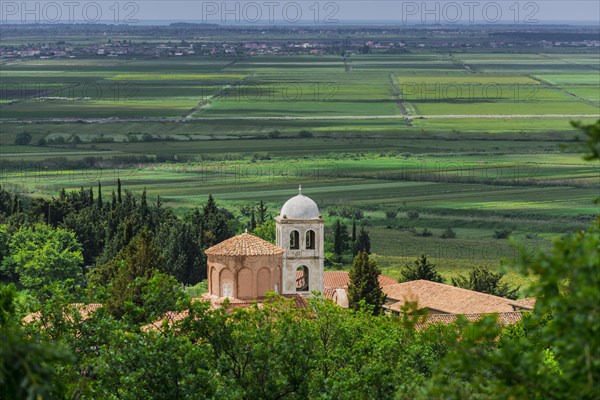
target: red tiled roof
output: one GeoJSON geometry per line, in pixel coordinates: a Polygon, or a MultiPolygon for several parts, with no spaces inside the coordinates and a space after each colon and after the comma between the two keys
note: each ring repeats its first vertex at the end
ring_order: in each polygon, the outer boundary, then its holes
{"type": "MultiPolygon", "coordinates": [[[[430,325],[439,323],[448,324],[455,322],[458,316],[457,314],[430,314],[425,317],[424,322],[415,324],[417,329],[422,329],[430,325]]],[[[518,322],[522,319],[523,313],[516,311],[511,312],[495,313],[497,316],[497,323],[503,326],[510,325],[518,322]]],[[[471,322],[477,321],[488,315],[493,315],[491,314],[483,314],[460,314],[471,322]]]]}
{"type": "MultiPolygon", "coordinates": [[[[346,271],[325,271],[323,277],[324,287],[325,289],[338,288],[347,288],[350,282],[349,273],[346,271]]],[[[378,280],[379,280],[379,284],[382,288],[386,286],[393,285],[399,283],[394,279],[384,275],[379,275],[378,280]]]]}
{"type": "Polygon", "coordinates": [[[536,298],[530,297],[532,298],[528,298],[516,300],[512,301],[518,306],[527,309],[533,309],[536,303],[536,298]]]}
{"type": "Polygon", "coordinates": [[[453,286],[425,280],[416,280],[383,287],[383,291],[389,299],[397,302],[388,306],[389,310],[400,311],[405,302],[417,302],[419,308],[427,308],[433,314],[439,313],[456,314],[471,314],[494,313],[512,312],[517,308],[524,308],[516,304],[513,300],[469,290],[453,286]]]}
{"type": "Polygon", "coordinates": [[[205,250],[205,254],[210,255],[239,256],[249,256],[274,255],[283,254],[284,250],[279,247],[256,236],[251,235],[247,233],[243,233],[243,234],[235,236],[205,250]]]}

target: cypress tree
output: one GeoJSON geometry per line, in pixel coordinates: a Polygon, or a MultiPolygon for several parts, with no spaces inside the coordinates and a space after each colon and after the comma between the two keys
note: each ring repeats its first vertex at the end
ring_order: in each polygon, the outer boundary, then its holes
{"type": "Polygon", "coordinates": [[[357,254],[354,260],[353,266],[349,273],[350,279],[348,290],[348,298],[350,308],[358,310],[362,301],[373,308],[373,314],[377,315],[381,313],[383,304],[385,303],[386,297],[379,284],[378,276],[381,272],[374,262],[370,261],[367,253],[362,251],[357,254]]]}
{"type": "Polygon", "coordinates": [[[121,181],[119,177],[117,180],[117,199],[119,204],[123,203],[122,202],[122,198],[121,181]]]}
{"type": "Polygon", "coordinates": [[[98,195],[97,204],[99,209],[101,209],[103,205],[102,197],[102,193],[101,184],[99,180],[98,182],[98,195]]]}
{"type": "Polygon", "coordinates": [[[259,213],[258,218],[258,222],[259,224],[263,224],[265,222],[265,218],[266,212],[268,208],[267,207],[261,199],[258,210],[259,213]]]}
{"type": "Polygon", "coordinates": [[[145,187],[142,193],[139,209],[140,208],[141,215],[145,218],[148,215],[149,209],[148,210],[147,195],[146,189],[145,187]]]}
{"type": "Polygon", "coordinates": [[[363,227],[361,227],[361,229],[356,240],[354,248],[355,254],[359,253],[360,252],[365,252],[368,254],[372,253],[371,252],[370,250],[371,246],[370,239],[368,231],[363,227]]]}
{"type": "Polygon", "coordinates": [[[341,233],[342,235],[341,228],[341,224],[339,220],[336,220],[336,222],[334,228],[334,237],[333,248],[334,254],[338,255],[336,256],[341,256],[341,255],[343,251],[341,233]]]}
{"type": "Polygon", "coordinates": [[[254,210],[253,208],[251,212],[250,226],[250,230],[253,231],[256,227],[256,222],[254,210]]]}

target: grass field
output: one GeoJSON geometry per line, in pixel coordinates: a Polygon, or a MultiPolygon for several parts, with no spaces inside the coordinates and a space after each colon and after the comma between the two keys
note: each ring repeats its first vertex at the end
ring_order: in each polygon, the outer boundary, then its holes
{"type": "MultiPolygon", "coordinates": [[[[365,211],[358,223],[371,231],[374,257],[389,275],[399,277],[400,266],[426,253],[448,279],[477,264],[499,268],[502,257],[514,261],[517,252],[508,239],[493,239],[494,231],[505,228],[529,251],[545,248],[561,234],[585,228],[600,210],[593,201],[600,189],[600,165],[583,162],[569,118],[544,117],[510,118],[514,115],[585,114],[581,122],[592,123],[600,111],[599,53],[593,49],[583,53],[414,53],[395,55],[357,55],[349,58],[349,66],[338,56],[291,56],[218,59],[205,57],[142,60],[97,58],[91,59],[30,60],[2,67],[2,94],[0,98],[0,184],[34,196],[55,196],[62,186],[72,190],[101,184],[109,194],[119,176],[127,188],[140,192],[146,187],[150,200],[159,197],[182,214],[203,203],[210,193],[241,218],[239,207],[265,200],[273,216],[301,183],[306,194],[317,200],[330,226],[339,217],[328,214],[344,204],[365,211]],[[313,117],[309,120],[236,120],[231,117],[313,117]],[[32,139],[29,145],[14,145],[19,132],[30,132],[32,139]],[[456,239],[439,238],[447,227],[457,233],[456,239]],[[391,119],[357,119],[362,116],[387,116],[391,119]],[[396,218],[385,217],[389,210],[399,210],[396,218]],[[409,220],[407,212],[416,211],[420,217],[409,220]],[[480,114],[503,115],[497,118],[478,118],[480,114]],[[72,118],[68,121],[42,120],[54,118],[72,118]],[[176,117],[182,120],[159,120],[163,117],[176,117]],[[461,117],[419,118],[438,115],[461,117]],[[425,228],[433,235],[421,235],[425,228]]],[[[527,285],[527,279],[509,272],[510,282],[527,285]]]]}

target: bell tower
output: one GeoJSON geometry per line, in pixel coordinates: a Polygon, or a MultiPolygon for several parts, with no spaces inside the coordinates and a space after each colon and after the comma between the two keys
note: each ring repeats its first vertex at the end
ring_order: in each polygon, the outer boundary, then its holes
{"type": "Polygon", "coordinates": [[[298,195],[288,200],[283,206],[280,213],[276,218],[276,244],[283,249],[282,294],[295,294],[310,295],[313,290],[323,293],[324,253],[324,222],[317,205],[313,200],[303,194],[300,186],[298,195]]]}

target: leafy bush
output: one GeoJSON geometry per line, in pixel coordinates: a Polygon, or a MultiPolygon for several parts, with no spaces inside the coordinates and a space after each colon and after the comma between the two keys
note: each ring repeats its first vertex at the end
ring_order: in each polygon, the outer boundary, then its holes
{"type": "Polygon", "coordinates": [[[493,238],[496,239],[505,239],[509,237],[512,232],[512,231],[506,228],[501,228],[503,229],[496,230],[494,231],[493,238]]]}
{"type": "Polygon", "coordinates": [[[416,211],[411,210],[406,213],[408,219],[411,220],[415,220],[419,218],[419,213],[416,211]]]}
{"type": "Polygon", "coordinates": [[[28,132],[20,132],[16,134],[16,135],[14,143],[17,145],[26,145],[30,143],[32,138],[32,135],[28,132]]]}
{"type": "Polygon", "coordinates": [[[472,269],[467,276],[459,276],[456,278],[452,278],[452,284],[455,286],[467,289],[489,294],[511,299],[516,299],[519,291],[519,287],[514,288],[505,283],[500,282],[504,275],[502,272],[496,273],[492,272],[486,267],[480,266],[472,269]]]}
{"type": "Polygon", "coordinates": [[[268,136],[269,139],[276,139],[280,137],[281,135],[281,134],[278,130],[274,130],[274,131],[269,132],[267,136],[268,136]]]}
{"type": "Polygon", "coordinates": [[[441,235],[440,237],[444,239],[452,239],[456,237],[456,233],[451,229],[453,228],[448,227],[441,235]]]}
{"type": "Polygon", "coordinates": [[[427,280],[435,282],[443,283],[444,281],[443,277],[437,272],[436,265],[429,263],[424,253],[420,258],[414,260],[413,265],[406,264],[401,272],[403,281],[423,280],[427,280]]]}
{"type": "Polygon", "coordinates": [[[398,212],[397,208],[396,210],[386,210],[385,212],[386,218],[391,219],[393,219],[397,217],[398,212]]]}
{"type": "Polygon", "coordinates": [[[305,130],[301,130],[298,136],[301,138],[313,138],[314,136],[314,135],[311,131],[305,130]]]}
{"type": "Polygon", "coordinates": [[[434,234],[426,228],[424,228],[422,232],[418,235],[420,236],[425,237],[430,237],[434,234]]]}

